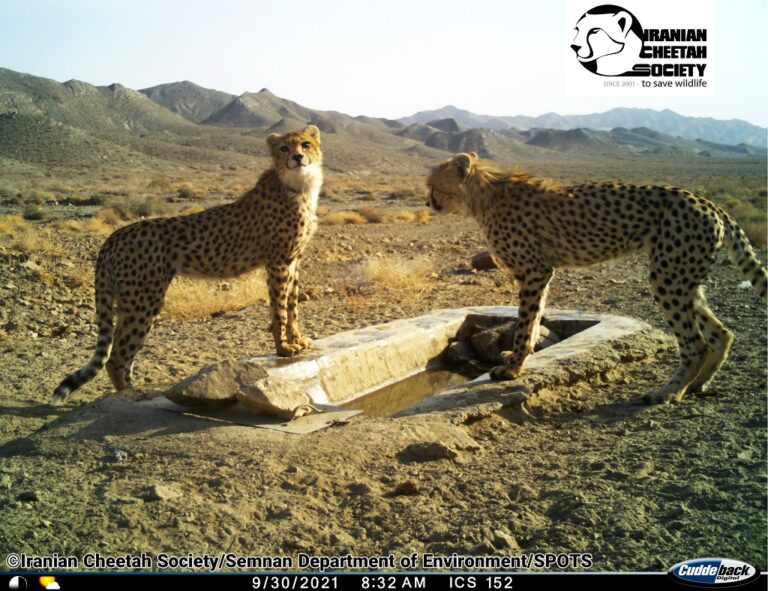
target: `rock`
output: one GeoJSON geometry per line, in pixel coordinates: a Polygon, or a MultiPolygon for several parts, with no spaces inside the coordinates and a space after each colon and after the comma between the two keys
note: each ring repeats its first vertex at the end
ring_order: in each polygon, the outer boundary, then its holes
{"type": "Polygon", "coordinates": [[[121,462],[125,461],[129,459],[129,453],[121,449],[112,449],[112,458],[117,462],[121,462]]]}
{"type": "Polygon", "coordinates": [[[508,323],[514,318],[508,317],[487,315],[481,314],[468,314],[465,318],[462,324],[456,333],[455,338],[456,341],[464,341],[468,340],[475,334],[486,329],[508,323]]]}
{"type": "Polygon", "coordinates": [[[516,539],[509,533],[503,530],[495,530],[493,533],[493,538],[491,541],[494,547],[499,550],[518,550],[520,547],[516,539]]]}
{"type": "Polygon", "coordinates": [[[370,485],[364,482],[354,482],[348,486],[349,493],[356,495],[369,495],[372,491],[370,485]]]}
{"type": "Polygon", "coordinates": [[[474,360],[474,351],[465,341],[455,341],[446,348],[443,359],[448,365],[461,367],[474,360]]]}
{"type": "MultiPolygon", "coordinates": [[[[483,361],[490,363],[496,362],[501,352],[512,349],[515,322],[512,321],[489,328],[473,335],[469,340],[478,357],[483,361]]],[[[539,332],[539,337],[535,346],[536,351],[560,342],[560,336],[541,324],[539,332]]]]}
{"type": "Polygon", "coordinates": [[[495,549],[491,541],[487,540],[483,540],[471,548],[469,552],[470,555],[474,555],[491,554],[495,553],[495,549]]]}
{"type": "Polygon", "coordinates": [[[172,501],[177,499],[183,495],[173,487],[169,485],[153,484],[150,487],[147,493],[144,497],[146,501],[172,501]]]}
{"type": "Polygon", "coordinates": [[[417,482],[413,480],[406,480],[406,481],[399,483],[395,488],[393,492],[393,496],[410,496],[418,494],[420,492],[420,488],[417,482]]]}
{"type": "Polygon", "coordinates": [[[441,442],[433,441],[435,442],[424,442],[414,443],[408,446],[403,452],[421,460],[448,459],[453,459],[458,456],[458,452],[445,444],[441,442]]]}
{"type": "Polygon", "coordinates": [[[484,330],[473,335],[470,339],[470,343],[476,354],[481,360],[490,363],[497,361],[502,350],[502,339],[514,329],[514,322],[508,322],[503,324],[484,330]]]}
{"type": "Polygon", "coordinates": [[[217,408],[224,408],[236,403],[235,393],[240,389],[233,363],[229,361],[224,361],[209,366],[203,369],[197,374],[187,378],[165,392],[165,396],[174,402],[182,406],[217,408]]]}
{"type": "Polygon", "coordinates": [[[491,253],[486,250],[475,255],[471,259],[471,267],[477,270],[489,270],[498,269],[499,266],[491,253]]]}

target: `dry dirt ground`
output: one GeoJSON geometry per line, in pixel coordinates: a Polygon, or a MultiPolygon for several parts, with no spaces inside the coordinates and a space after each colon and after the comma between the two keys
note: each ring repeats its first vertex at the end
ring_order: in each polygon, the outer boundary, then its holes
{"type": "MultiPolygon", "coordinates": [[[[731,356],[707,396],[690,396],[673,406],[644,406],[640,396],[666,379],[676,364],[674,349],[550,395],[529,406],[527,414],[499,412],[468,424],[452,425],[433,415],[404,420],[359,416],[344,425],[301,436],[239,426],[224,426],[162,412],[140,423],[132,419],[132,406],[141,393],[154,392],[217,360],[272,351],[265,303],[197,322],[162,318],[136,362],[137,395],[113,395],[103,373],[56,410],[46,404],[62,376],[88,361],[95,341],[90,277],[79,283],[66,274],[78,261],[89,269],[102,238],[61,235],[57,257],[0,252],[0,524],[0,553],[81,555],[96,550],[112,556],[137,553],[275,555],[407,554],[414,552],[513,555],[537,551],[592,553],[595,571],[659,571],[685,559],[709,556],[735,557],[766,570],[766,307],[752,291],[738,288],[742,278],[722,255],[706,287],[713,309],[737,335],[731,356]],[[456,458],[417,461],[401,452],[413,442],[442,442],[458,450],[456,458]]],[[[373,224],[357,226],[321,226],[304,262],[302,318],[307,333],[314,338],[445,307],[515,303],[513,286],[500,271],[472,272],[467,261],[483,247],[475,227],[466,220],[439,217],[426,224],[373,224]],[[433,270],[419,288],[392,288],[364,280],[359,266],[371,257],[427,257],[433,270]]],[[[663,327],[647,286],[645,261],[639,256],[586,269],[563,271],[556,276],[548,303],[551,307],[623,314],[663,327]]]]}

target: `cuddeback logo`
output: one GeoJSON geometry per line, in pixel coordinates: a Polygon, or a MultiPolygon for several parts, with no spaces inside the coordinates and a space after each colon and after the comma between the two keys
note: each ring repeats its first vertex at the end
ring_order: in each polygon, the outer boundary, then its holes
{"type": "Polygon", "coordinates": [[[601,76],[677,77],[703,78],[707,65],[707,28],[690,29],[678,28],[644,29],[635,14],[617,5],[600,5],[584,13],[577,21],[571,47],[582,66],[594,74],[601,76]]]}
{"type": "Polygon", "coordinates": [[[759,570],[750,564],[735,560],[718,558],[700,558],[679,563],[670,568],[669,575],[679,582],[689,585],[701,587],[717,586],[721,588],[741,585],[751,582],[759,576],[759,570]]]}

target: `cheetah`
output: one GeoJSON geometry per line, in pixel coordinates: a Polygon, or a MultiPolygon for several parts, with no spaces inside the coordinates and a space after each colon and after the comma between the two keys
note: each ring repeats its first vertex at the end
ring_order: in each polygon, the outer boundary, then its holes
{"type": "Polygon", "coordinates": [[[439,212],[466,214],[479,222],[495,261],[510,271],[519,284],[519,314],[513,330],[511,349],[500,354],[500,365],[491,370],[492,379],[505,380],[517,378],[535,345],[549,285],[556,268],[586,266],[644,249],[650,254],[650,286],[668,326],[673,330],[679,346],[679,367],[663,387],[645,394],[644,399],[649,404],[679,402],[686,392],[702,392],[728,356],[734,335],[717,318],[707,304],[702,286],[714,262],[717,250],[725,243],[731,260],[749,280],[765,302],[768,276],[742,230],[731,216],[715,204],[688,191],[672,187],[631,185],[615,182],[589,183],[563,188],[551,182],[533,178],[524,172],[502,169],[479,159],[475,153],[460,153],[435,167],[428,178],[429,206],[439,212]]]}
{"type": "Polygon", "coordinates": [[[118,229],[106,240],[97,257],[95,277],[95,295],[98,330],[98,338],[94,355],[87,365],[66,377],[56,389],[51,400],[52,405],[60,405],[67,395],[92,379],[105,364],[114,389],[121,390],[131,386],[134,358],[144,343],[163,305],[166,291],[175,275],[184,275],[217,278],[232,278],[257,267],[266,267],[272,321],[271,330],[278,356],[291,357],[310,347],[312,342],[300,332],[298,321],[299,266],[302,254],[316,229],[316,206],[322,183],[322,157],[319,128],[310,125],[303,129],[282,135],[272,133],[266,140],[274,165],[261,175],[256,185],[236,201],[191,215],[145,220],[118,229]]]}

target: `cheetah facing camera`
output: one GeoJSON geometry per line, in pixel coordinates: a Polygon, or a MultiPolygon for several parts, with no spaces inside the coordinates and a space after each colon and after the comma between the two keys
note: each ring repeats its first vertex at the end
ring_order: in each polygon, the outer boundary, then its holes
{"type": "Polygon", "coordinates": [[[55,390],[50,404],[60,405],[67,395],[92,379],[105,364],[114,387],[118,390],[131,386],[133,362],[163,306],[165,293],[173,277],[180,274],[216,278],[231,278],[257,267],[266,267],[272,319],[271,329],[278,355],[291,357],[310,347],[311,341],[300,333],[298,322],[298,272],[301,256],[315,229],[317,200],[322,183],[322,158],[319,128],[311,125],[302,130],[281,135],[273,134],[266,138],[274,166],[262,174],[255,187],[233,203],[211,208],[197,214],[141,221],[119,229],[108,238],[97,256],[95,283],[98,338],[94,355],[85,367],[67,376],[55,390]]]}
{"type": "Polygon", "coordinates": [[[466,213],[478,220],[497,263],[511,271],[519,284],[519,315],[514,330],[512,350],[500,354],[501,365],[491,370],[492,379],[512,379],[522,374],[524,362],[536,342],[548,286],[556,267],[586,266],[642,249],[650,252],[650,282],[653,294],[679,343],[680,365],[664,387],[645,394],[646,403],[678,402],[687,391],[703,391],[728,355],[734,335],[718,320],[706,303],[702,286],[712,266],[718,249],[725,243],[731,260],[744,274],[765,301],[768,287],[768,276],[740,227],[728,213],[700,196],[676,188],[605,183],[589,183],[563,188],[518,172],[503,170],[479,160],[475,153],[457,155],[434,168],[427,182],[430,192],[428,205],[437,211],[466,213]]]}

